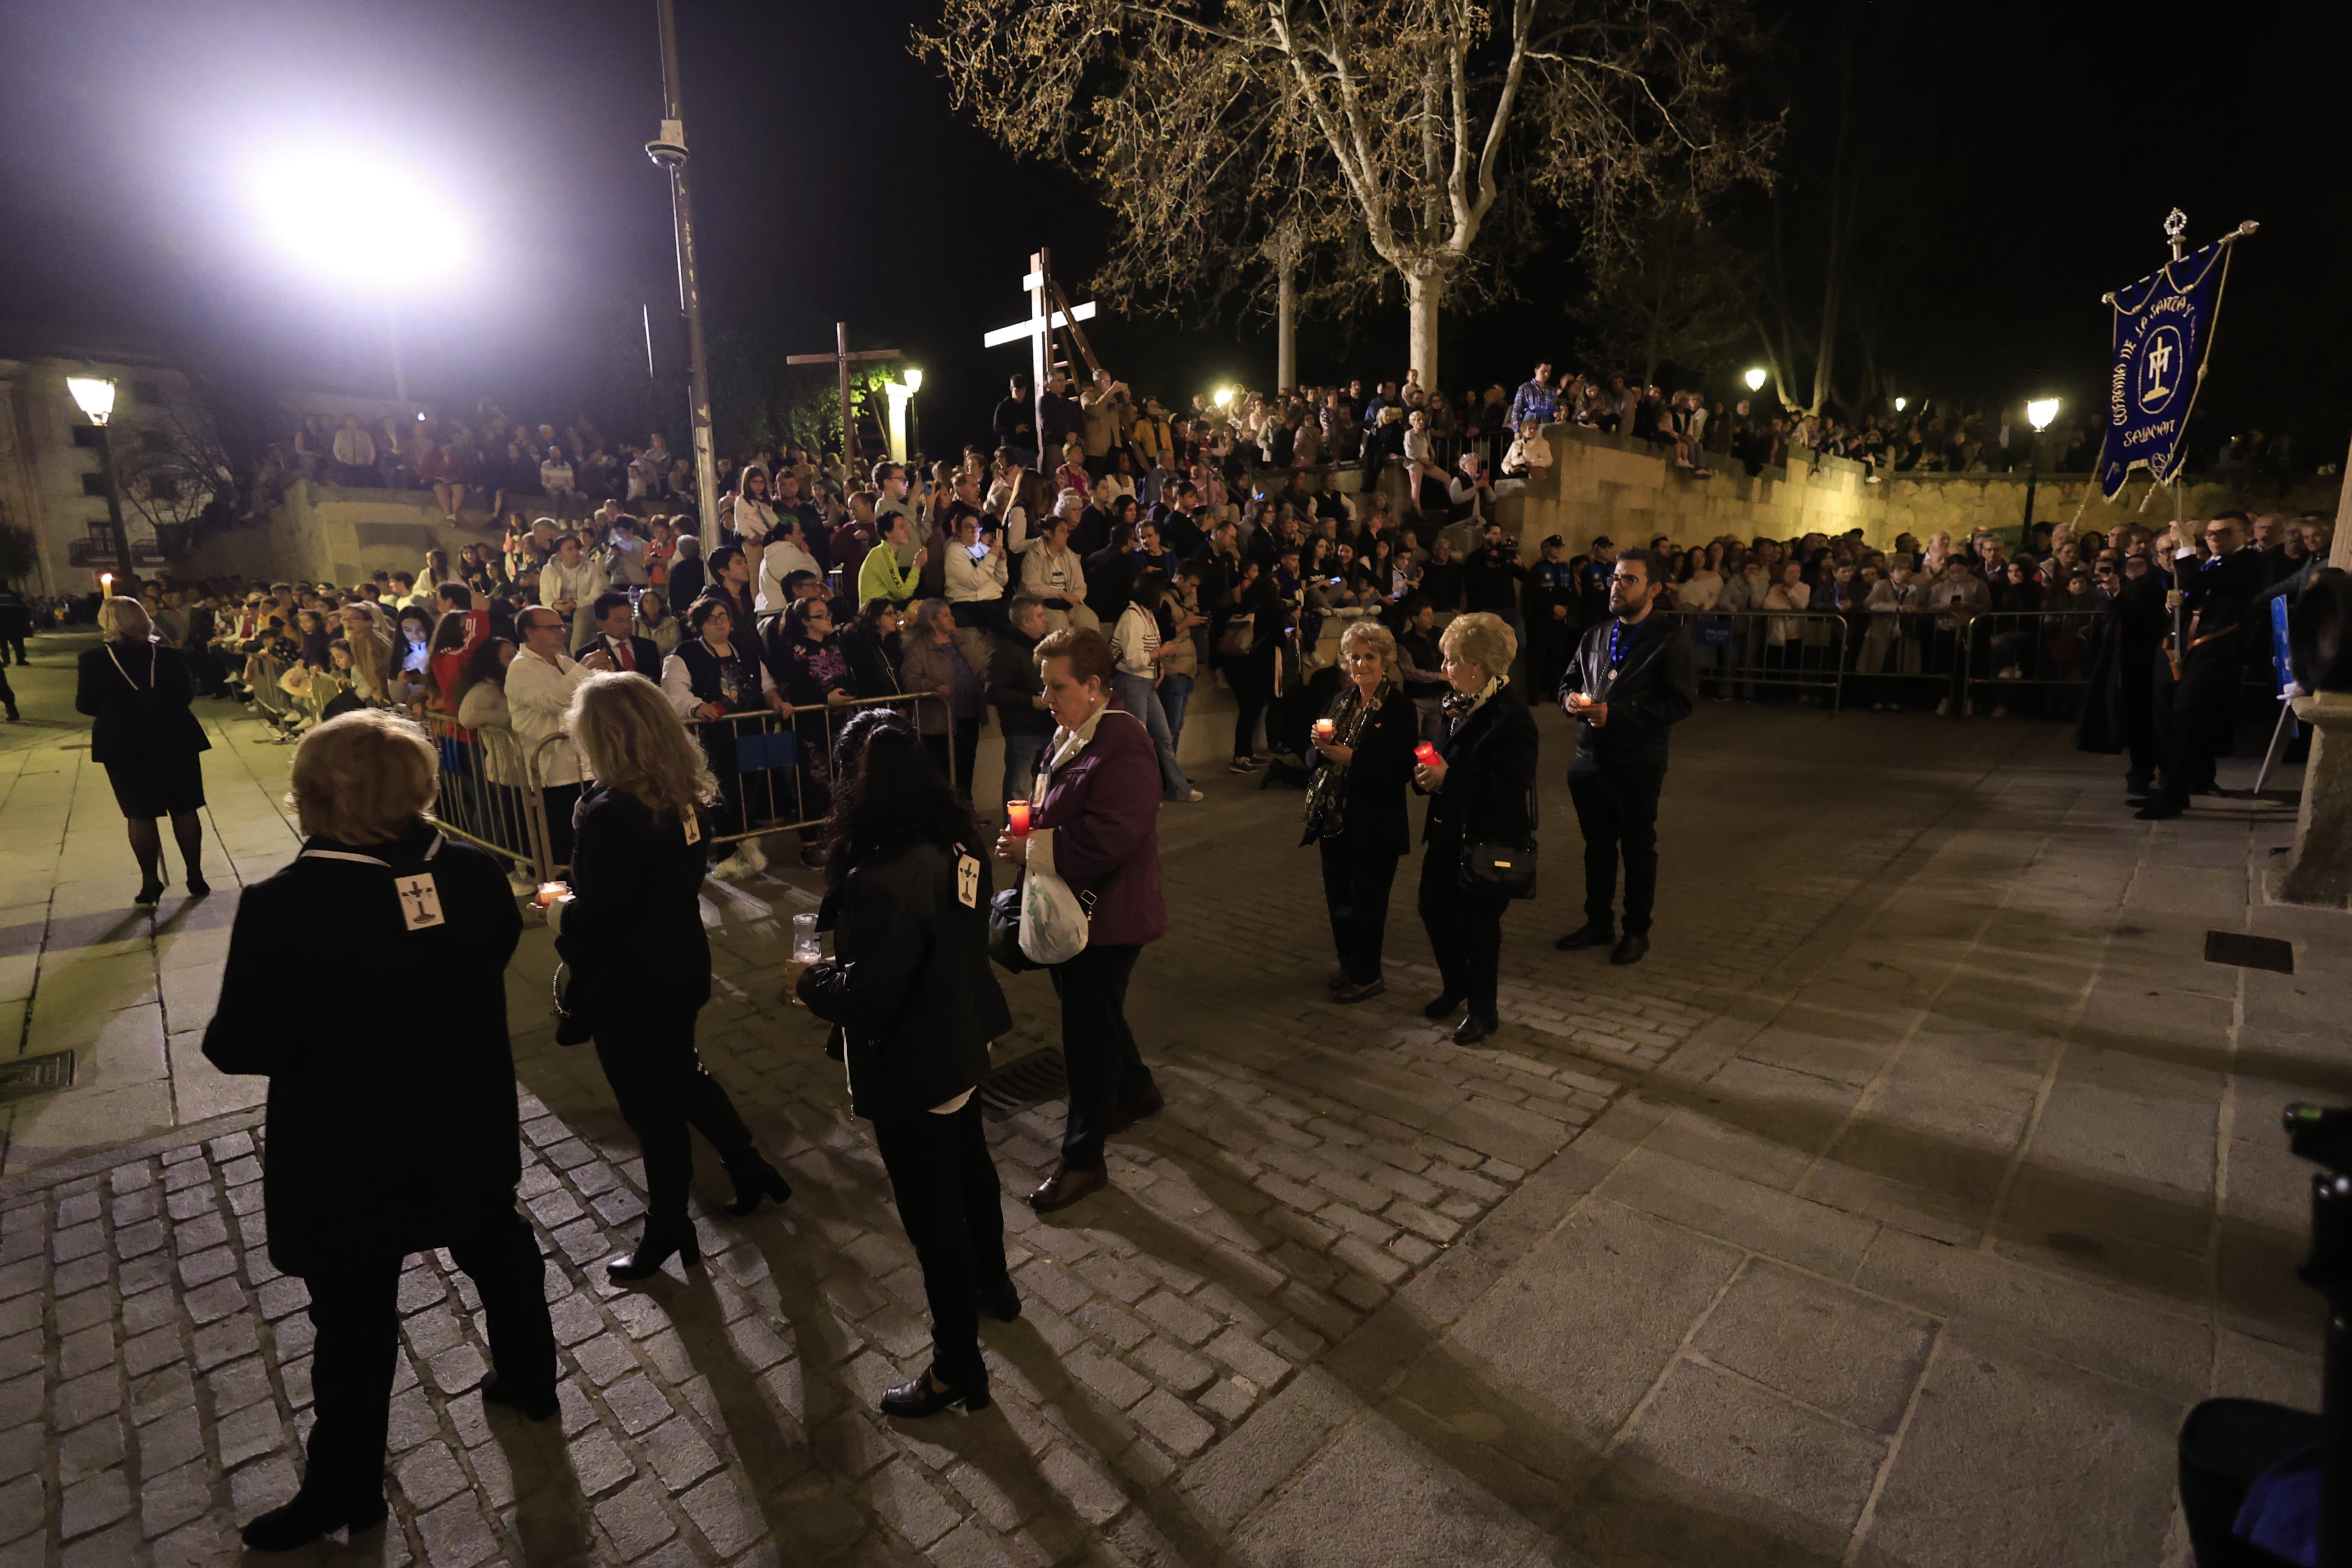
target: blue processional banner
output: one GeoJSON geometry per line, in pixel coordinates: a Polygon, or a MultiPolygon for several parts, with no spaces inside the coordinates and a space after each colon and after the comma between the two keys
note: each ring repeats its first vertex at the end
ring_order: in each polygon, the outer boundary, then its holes
{"type": "Polygon", "coordinates": [[[2106,424],[2097,472],[2103,494],[2111,500],[2121,489],[2131,468],[2144,466],[2158,482],[2169,482],[2182,456],[2182,438],[2203,372],[2227,268],[2230,242],[2224,239],[2201,248],[2114,294],[2113,351],[2106,424]]]}

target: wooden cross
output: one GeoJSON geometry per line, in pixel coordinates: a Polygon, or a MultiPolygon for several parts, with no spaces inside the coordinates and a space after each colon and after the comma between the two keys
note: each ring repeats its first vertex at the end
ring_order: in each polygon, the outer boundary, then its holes
{"type": "Polygon", "coordinates": [[[1091,371],[1101,369],[1076,321],[1094,319],[1097,307],[1092,300],[1072,307],[1050,275],[1050,250],[1043,247],[1032,256],[1029,272],[1021,281],[1030,297],[1030,320],[992,331],[983,335],[983,347],[995,347],[1026,339],[1032,346],[1033,418],[1035,422],[1041,471],[1049,465],[1044,447],[1043,401],[1046,395],[1048,371],[1055,366],[1052,336],[1056,330],[1067,331],[1091,371]]]}
{"type": "Polygon", "coordinates": [[[834,353],[788,355],[785,363],[792,365],[830,363],[837,365],[844,430],[843,458],[845,480],[855,487],[857,481],[858,454],[850,376],[852,363],[902,358],[902,351],[880,350],[852,353],[847,346],[846,322],[836,322],[836,347],[834,353]]]}

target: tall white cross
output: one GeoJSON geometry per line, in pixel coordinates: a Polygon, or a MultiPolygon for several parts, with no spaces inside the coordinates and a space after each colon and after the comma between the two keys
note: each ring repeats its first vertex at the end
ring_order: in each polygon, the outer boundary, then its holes
{"type": "Polygon", "coordinates": [[[1096,316],[1096,304],[1090,300],[1070,307],[1066,311],[1048,307],[1050,250],[1042,248],[1031,258],[1030,270],[1021,281],[1030,297],[1030,320],[994,330],[984,334],[983,346],[994,347],[1027,339],[1032,346],[1033,417],[1037,434],[1040,469],[1048,465],[1044,447],[1043,400],[1046,394],[1052,331],[1068,330],[1074,321],[1090,320],[1096,316]]]}

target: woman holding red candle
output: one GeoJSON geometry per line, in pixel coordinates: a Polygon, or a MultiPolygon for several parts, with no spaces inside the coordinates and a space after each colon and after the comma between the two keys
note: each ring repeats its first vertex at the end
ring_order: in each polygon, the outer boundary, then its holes
{"type": "Polygon", "coordinates": [[[1472,844],[1531,842],[1531,809],[1539,741],[1527,704],[1507,677],[1517,652],[1517,637],[1498,616],[1479,612],[1456,616],[1441,637],[1442,668],[1449,689],[1436,759],[1418,758],[1413,773],[1415,787],[1431,797],[1423,834],[1425,850],[1418,902],[1444,990],[1423,1008],[1425,1016],[1440,1022],[1468,1005],[1452,1037],[1458,1045],[1473,1045],[1498,1028],[1497,994],[1501,918],[1509,901],[1474,884],[1468,877],[1464,856],[1472,844]]]}
{"type": "Polygon", "coordinates": [[[1336,1001],[1354,1004],[1383,994],[1381,958],[1390,895],[1399,858],[1411,847],[1405,791],[1413,773],[1418,715],[1403,689],[1393,636],[1375,620],[1350,623],[1340,639],[1340,665],[1349,681],[1314,726],[1313,744],[1320,759],[1307,785],[1303,841],[1318,845],[1326,900],[1339,961],[1329,984],[1336,1001]]]}
{"type": "Polygon", "coordinates": [[[1039,1213],[1066,1207],[1106,1185],[1105,1139],[1162,1110],[1164,1102],[1123,1014],[1127,988],[1141,948],[1164,933],[1166,925],[1156,835],[1161,781],[1157,748],[1141,721],[1113,704],[1114,655],[1099,629],[1074,627],[1048,635],[1036,648],[1048,708],[1055,721],[1024,834],[999,836],[998,858],[1060,877],[1090,909],[1087,945],[1076,956],[1048,970],[1062,1007],[1061,1038],[1068,1080],[1066,1121],[1057,1167],[1028,1197],[1039,1213]]]}

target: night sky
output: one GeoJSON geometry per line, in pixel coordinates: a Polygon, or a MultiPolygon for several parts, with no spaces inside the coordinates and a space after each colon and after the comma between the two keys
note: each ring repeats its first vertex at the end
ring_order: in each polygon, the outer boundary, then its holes
{"type": "MultiPolygon", "coordinates": [[[[652,0],[335,5],[273,0],[7,2],[6,89],[0,92],[0,319],[142,344],[196,363],[219,385],[389,390],[381,303],[289,267],[256,217],[251,174],[293,149],[354,148],[341,176],[365,191],[380,158],[396,159],[449,193],[477,238],[469,264],[453,285],[403,305],[412,389],[422,398],[497,397],[518,416],[568,417],[625,363],[639,303],[674,290],[666,182],[642,153],[660,110],[652,0]]],[[[2350,23],[2343,7],[1877,6],[1858,2],[1853,153],[1874,161],[1863,236],[1884,363],[1906,388],[1980,405],[2055,389],[2078,407],[2101,378],[2107,322],[2097,296],[2160,262],[2159,219],[2180,204],[2199,242],[2249,216],[2264,224],[2233,270],[2200,423],[2293,430],[2317,461],[2339,461],[2350,398],[2338,363],[2351,327],[2335,260],[2352,242],[2337,115],[2350,23]]],[[[971,433],[1025,352],[980,349],[979,334],[1024,312],[1015,280],[1040,241],[1075,284],[1103,249],[1103,220],[1071,176],[1013,163],[947,110],[940,85],[906,49],[918,0],[824,6],[679,0],[688,114],[712,327],[740,343],[822,350],[845,316],[856,345],[904,347],[924,366],[927,445],[971,433]]],[[[1833,48],[1845,5],[1771,0],[1766,45],[1741,64],[1738,89],[1758,110],[1790,112],[1783,213],[1800,234],[1817,206],[1839,89],[1833,48]]],[[[1444,384],[1522,378],[1534,349],[1601,371],[1580,353],[1572,221],[1518,270],[1522,298],[1447,318],[1444,384]]],[[[1260,321],[1103,322],[1092,333],[1106,360],[1144,389],[1181,397],[1226,378],[1270,384],[1274,351],[1260,321]]],[[[1404,323],[1392,296],[1301,335],[1304,377],[1399,371],[1404,323]]],[[[1726,216],[1744,234],[1763,234],[1769,209],[1752,195],[1726,216]]],[[[1744,356],[1675,372],[1725,391],[1744,356]]]]}

